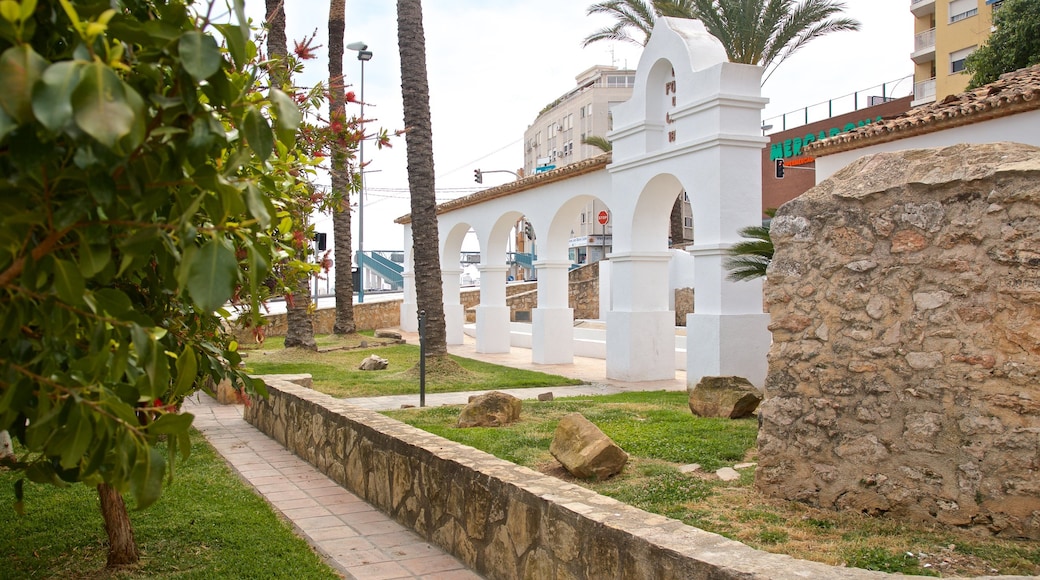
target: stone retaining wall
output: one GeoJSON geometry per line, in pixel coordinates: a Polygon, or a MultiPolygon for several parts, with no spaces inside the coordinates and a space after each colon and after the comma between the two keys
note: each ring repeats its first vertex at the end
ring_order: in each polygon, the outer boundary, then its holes
{"type": "Polygon", "coordinates": [[[760,409],[758,487],[766,493],[819,506],[954,525],[1003,536],[1040,539],[1040,149],[1024,145],[991,144],[877,154],[860,159],[800,197],[782,206],[771,225],[775,251],[766,286],[773,337],[764,401],[760,409]]]}
{"type": "Polygon", "coordinates": [[[789,580],[813,578],[865,580],[903,577],[830,566],[757,551],[737,542],[632,507],[586,489],[527,469],[283,380],[267,376],[270,398],[254,401],[244,411],[247,420],[348,489],[491,579],[704,580],[789,580]]]}

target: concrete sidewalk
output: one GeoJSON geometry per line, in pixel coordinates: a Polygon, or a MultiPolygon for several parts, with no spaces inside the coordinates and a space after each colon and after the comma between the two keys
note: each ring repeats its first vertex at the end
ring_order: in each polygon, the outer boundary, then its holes
{"type": "MultiPolygon", "coordinates": [[[[501,391],[526,400],[536,399],[539,394],[550,392],[556,397],[567,397],[589,395],[603,395],[627,392],[669,390],[686,390],[686,371],[676,370],[674,379],[667,380],[636,382],[625,382],[607,379],[605,360],[575,356],[573,364],[558,364],[542,365],[531,362],[531,349],[514,347],[507,353],[484,354],[476,352],[474,339],[466,334],[463,345],[452,345],[447,348],[450,354],[499,365],[551,374],[584,381],[589,384],[582,385],[513,389],[499,389],[501,391]]],[[[417,393],[408,395],[348,398],[343,400],[360,407],[376,411],[400,409],[404,405],[419,406],[419,397],[417,393]]],[[[465,392],[426,394],[425,400],[426,406],[466,404],[470,396],[489,392],[485,389],[465,392]]],[[[403,339],[410,344],[419,344],[418,333],[401,332],[403,339]]]]}

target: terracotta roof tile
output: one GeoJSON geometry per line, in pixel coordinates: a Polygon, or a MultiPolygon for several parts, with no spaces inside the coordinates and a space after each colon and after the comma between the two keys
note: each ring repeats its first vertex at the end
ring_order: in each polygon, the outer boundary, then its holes
{"type": "MultiPolygon", "coordinates": [[[[445,202],[436,206],[436,214],[439,215],[490,200],[518,193],[539,186],[596,171],[606,167],[611,161],[612,153],[604,153],[597,156],[564,166],[557,169],[528,176],[512,182],[480,191],[470,195],[445,202]]],[[[407,224],[412,222],[411,213],[393,220],[399,224],[407,224]]]]}
{"type": "Polygon", "coordinates": [[[813,156],[820,156],[842,152],[1000,117],[1040,108],[1040,64],[1002,75],[997,81],[967,92],[947,96],[944,100],[916,107],[898,116],[867,125],[845,133],[806,145],[802,150],[813,156]]]}

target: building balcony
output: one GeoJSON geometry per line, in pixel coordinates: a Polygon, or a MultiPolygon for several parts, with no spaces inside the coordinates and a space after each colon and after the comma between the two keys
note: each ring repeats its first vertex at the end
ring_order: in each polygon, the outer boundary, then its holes
{"type": "Polygon", "coordinates": [[[917,106],[928,102],[932,102],[935,100],[936,92],[936,78],[932,78],[924,81],[916,82],[914,86],[914,99],[910,106],[917,106]]]}
{"type": "Polygon", "coordinates": [[[935,0],[911,0],[911,12],[917,17],[921,17],[926,16],[935,12],[935,0]]]}
{"type": "Polygon", "coordinates": [[[934,27],[932,29],[916,34],[914,51],[911,55],[911,59],[917,64],[923,64],[935,60],[935,42],[936,32],[934,27]]]}

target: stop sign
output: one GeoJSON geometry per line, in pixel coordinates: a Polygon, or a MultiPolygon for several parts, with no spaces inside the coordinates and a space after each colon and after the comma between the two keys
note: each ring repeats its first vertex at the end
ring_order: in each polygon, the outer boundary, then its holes
{"type": "Polygon", "coordinates": [[[609,219],[609,215],[607,211],[603,210],[598,213],[598,220],[599,224],[604,225],[608,223],[609,219]]]}

